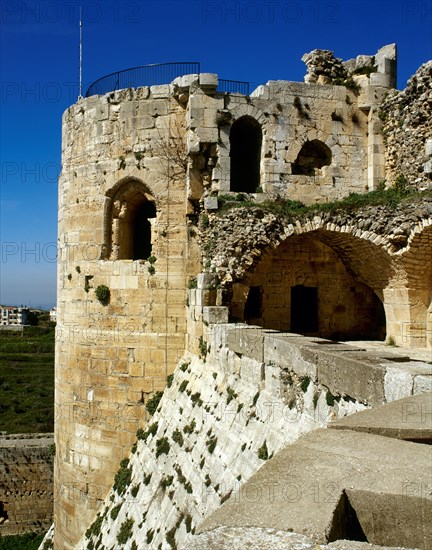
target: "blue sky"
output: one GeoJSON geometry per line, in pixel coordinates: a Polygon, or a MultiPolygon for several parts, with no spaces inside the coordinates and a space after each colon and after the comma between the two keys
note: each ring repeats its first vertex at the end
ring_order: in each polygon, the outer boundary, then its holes
{"type": "Polygon", "coordinates": [[[336,56],[346,59],[362,54],[373,54],[383,45],[396,41],[398,48],[398,89],[404,88],[407,80],[421,64],[432,58],[432,2],[423,0],[335,1],[330,0],[202,1],[150,1],[108,0],[22,1],[4,0],[0,5],[1,41],[0,153],[1,183],[1,262],[0,303],[49,307],[55,304],[55,245],[57,237],[57,179],[60,168],[61,140],[61,117],[64,110],[77,99],[78,91],[78,64],[79,6],[82,5],[84,45],[83,66],[84,93],[91,82],[108,73],[144,64],[177,61],[200,61],[202,72],[217,72],[222,78],[248,81],[255,85],[274,79],[301,81],[306,71],[301,56],[315,48],[334,50],[336,56]]]}

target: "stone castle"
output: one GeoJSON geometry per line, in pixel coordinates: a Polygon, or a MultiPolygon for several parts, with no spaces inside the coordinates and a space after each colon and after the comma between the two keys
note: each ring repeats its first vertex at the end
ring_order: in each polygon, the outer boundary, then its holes
{"type": "MultiPolygon", "coordinates": [[[[422,67],[403,92],[396,93],[396,47],[389,44],[373,55],[342,62],[327,51],[315,50],[304,57],[308,70],[304,83],[271,80],[248,95],[218,91],[218,75],[205,73],[183,75],[166,84],[123,89],[81,99],[63,114],[62,171],[59,183],[59,244],[57,320],[54,548],[100,548],[102,543],[80,542],[106,499],[121,461],[128,458],[137,433],[149,422],[148,404],[174,377],[181,384],[188,364],[198,385],[220,380],[219,390],[235,397],[245,388],[218,378],[217,364],[228,378],[249,367],[252,399],[262,383],[261,369],[275,369],[273,386],[266,378],[267,398],[297,404],[302,416],[294,426],[241,424],[241,430],[262,446],[265,431],[270,455],[316,425],[311,419],[317,403],[322,403],[326,412],[319,422],[429,389],[431,379],[425,363],[402,370],[386,358],[379,368],[360,355],[346,359],[354,370],[318,371],[312,357],[325,339],[386,341],[401,348],[432,350],[432,201],[430,195],[432,172],[431,62],[422,67]],[[267,208],[268,202],[299,201],[307,205],[326,203],[396,185],[425,190],[425,197],[397,207],[369,206],[348,213],[343,210],[303,213],[290,220],[267,208]],[[310,387],[308,391],[276,390],[289,374],[291,380],[310,387]],[[369,382],[355,384],[364,363],[369,382]],[[292,361],[276,374],[282,356],[292,361]],[[343,400],[329,405],[328,392],[343,400]],[[279,333],[290,333],[294,347],[281,337],[279,333]],[[226,208],[232,200],[240,208],[226,208]]],[[[260,466],[255,447],[244,449],[245,455],[240,454],[221,498],[232,493],[236,480],[249,478],[260,466]]],[[[174,548],[155,519],[156,508],[138,548],[174,548]]],[[[156,479],[159,462],[146,453],[143,468],[156,479]]],[[[194,524],[217,506],[203,508],[191,503],[194,524]]],[[[161,406],[166,418],[174,419],[165,395],[161,406]]],[[[208,479],[222,475],[223,462],[207,473],[208,479]]],[[[173,499],[157,506],[170,518],[173,499]]],[[[176,406],[187,396],[177,385],[176,406]]],[[[202,447],[211,447],[211,434],[202,437],[202,447]]],[[[187,425],[193,424],[197,409],[191,409],[187,425]]],[[[205,398],[195,389],[196,403],[205,398]]],[[[199,458],[189,473],[199,471],[199,458]]],[[[184,528],[178,542],[192,529],[184,528]]],[[[124,548],[134,548],[131,538],[124,548]]]]}

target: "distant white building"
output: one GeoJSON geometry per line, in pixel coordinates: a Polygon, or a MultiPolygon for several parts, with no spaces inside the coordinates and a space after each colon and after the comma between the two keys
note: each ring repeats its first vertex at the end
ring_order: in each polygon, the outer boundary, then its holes
{"type": "Polygon", "coordinates": [[[30,310],[24,307],[6,306],[1,306],[0,313],[0,325],[5,326],[16,325],[25,325],[29,323],[29,316],[30,310]]]}
{"type": "Polygon", "coordinates": [[[57,316],[57,312],[56,307],[53,307],[50,311],[49,316],[51,321],[56,322],[57,316]]]}

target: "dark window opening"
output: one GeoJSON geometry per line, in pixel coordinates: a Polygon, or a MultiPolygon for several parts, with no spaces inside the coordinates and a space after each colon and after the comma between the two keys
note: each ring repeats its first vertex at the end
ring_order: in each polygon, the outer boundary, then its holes
{"type": "Polygon", "coordinates": [[[122,260],[129,260],[146,259],[151,255],[152,245],[152,235],[150,219],[156,217],[157,213],[153,194],[147,185],[135,178],[126,178],[119,182],[107,192],[104,216],[104,241],[101,251],[101,259],[122,260]]]}
{"type": "Polygon", "coordinates": [[[230,134],[230,165],[231,191],[250,193],[254,193],[260,185],[260,167],[262,136],[262,132],[261,127],[255,119],[249,116],[243,116],[236,121],[232,126],[230,134]]]}
{"type": "Polygon", "coordinates": [[[156,217],[156,211],[155,204],[149,201],[145,201],[135,209],[131,223],[132,225],[132,235],[133,259],[147,259],[151,254],[152,249],[151,238],[151,225],[149,219],[156,217]]]}
{"type": "Polygon", "coordinates": [[[250,287],[246,302],[245,304],[244,315],[245,320],[250,319],[257,319],[262,317],[261,289],[261,286],[254,286],[250,287]]]}
{"type": "Polygon", "coordinates": [[[141,193],[137,193],[123,201],[118,209],[117,221],[115,218],[113,222],[118,224],[118,235],[116,231],[116,225],[113,225],[113,244],[118,246],[118,253],[114,256],[117,259],[130,259],[135,260],[142,259],[146,259],[151,255],[152,245],[152,239],[150,218],[156,217],[156,207],[154,202],[147,199],[141,193]]]}
{"type": "Polygon", "coordinates": [[[8,514],[6,510],[4,508],[4,503],[0,501],[0,520],[7,520],[8,518],[8,514]]]}
{"type": "Polygon", "coordinates": [[[292,165],[292,175],[306,175],[311,176],[315,175],[315,170],[331,164],[332,160],[332,154],[330,148],[322,142],[318,140],[311,140],[313,141],[308,141],[304,144],[299,153],[296,160],[292,165]]]}
{"type": "Polygon", "coordinates": [[[302,285],[298,285],[291,288],[291,331],[299,333],[318,333],[318,296],[317,287],[306,287],[302,285]]]}

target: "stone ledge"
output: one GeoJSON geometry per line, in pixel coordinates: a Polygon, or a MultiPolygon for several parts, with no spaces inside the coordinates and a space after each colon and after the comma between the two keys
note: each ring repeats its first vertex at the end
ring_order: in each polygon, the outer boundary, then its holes
{"type": "Polygon", "coordinates": [[[314,541],[308,537],[302,534],[273,529],[257,527],[220,527],[192,537],[188,541],[188,550],[232,550],[233,547],[240,548],[252,548],[255,550],[292,550],[331,550],[404,550],[400,547],[380,546],[367,543],[348,540],[341,540],[325,545],[316,545],[314,541]]]}
{"type": "Polygon", "coordinates": [[[405,440],[432,444],[432,392],[412,396],[386,404],[377,409],[366,410],[330,423],[328,427],[333,429],[352,430],[405,440]]]}
{"type": "Polygon", "coordinates": [[[367,541],[373,544],[400,545],[407,547],[430,548],[432,544],[432,531],[423,524],[423,518],[429,517],[432,512],[432,496],[425,490],[430,482],[430,451],[427,446],[348,430],[343,431],[320,429],[309,433],[296,442],[280,451],[243,485],[240,490],[202,523],[197,530],[198,534],[222,527],[256,527],[303,533],[319,543],[326,543],[332,535],[338,539],[344,539],[344,530],[349,530],[351,526],[342,524],[346,510],[353,510],[367,541]],[[373,520],[370,512],[373,508],[373,520]]]}

